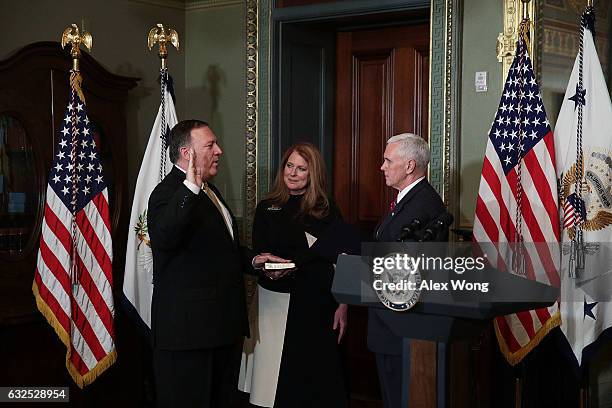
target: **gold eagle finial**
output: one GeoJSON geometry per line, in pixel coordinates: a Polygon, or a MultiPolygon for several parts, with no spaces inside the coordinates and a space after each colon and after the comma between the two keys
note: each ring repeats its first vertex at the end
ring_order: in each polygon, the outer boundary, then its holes
{"type": "Polygon", "coordinates": [[[159,43],[159,52],[158,54],[161,60],[162,68],[165,68],[165,63],[168,54],[166,45],[169,41],[179,51],[179,38],[178,34],[175,30],[170,28],[165,29],[162,23],[157,23],[156,26],[149,31],[147,43],[149,50],[151,50],[155,43],[159,43]]]}
{"type": "Polygon", "coordinates": [[[63,49],[68,44],[72,45],[70,54],[73,59],[73,69],[78,72],[78,60],[80,57],[80,45],[82,44],[89,50],[91,50],[92,44],[92,37],[89,32],[85,31],[81,34],[78,25],[73,23],[71,26],[66,28],[63,33],[61,39],[61,45],[63,49]]]}

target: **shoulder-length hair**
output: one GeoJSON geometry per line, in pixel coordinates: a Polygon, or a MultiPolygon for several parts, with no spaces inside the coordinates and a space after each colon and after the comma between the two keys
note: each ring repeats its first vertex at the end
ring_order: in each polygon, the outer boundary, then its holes
{"type": "Polygon", "coordinates": [[[312,144],[303,142],[291,146],[284,154],[277,172],[273,187],[266,198],[272,205],[283,206],[288,200],[290,195],[289,190],[284,181],[284,171],[289,158],[293,152],[297,153],[308,163],[308,180],[303,198],[301,202],[301,207],[300,216],[308,215],[317,219],[321,219],[328,215],[330,205],[326,193],[326,171],[324,162],[318,149],[312,144]]]}

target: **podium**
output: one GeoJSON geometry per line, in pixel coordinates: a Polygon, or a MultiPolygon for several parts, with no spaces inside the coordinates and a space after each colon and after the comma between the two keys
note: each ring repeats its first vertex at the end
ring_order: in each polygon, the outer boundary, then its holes
{"type": "MultiPolygon", "coordinates": [[[[409,339],[419,339],[437,342],[437,408],[449,408],[449,380],[448,376],[449,354],[449,344],[458,340],[466,340],[477,336],[489,323],[492,318],[521,311],[551,306],[558,297],[560,289],[508,273],[492,269],[466,272],[463,276],[451,271],[429,271],[422,275],[422,280],[430,280],[438,282],[448,282],[452,279],[464,279],[474,282],[488,282],[488,292],[467,295],[464,291],[454,290],[422,291],[417,304],[409,310],[396,312],[386,308],[380,301],[372,285],[373,276],[371,267],[364,257],[353,255],[339,255],[332,287],[332,292],[336,300],[340,303],[386,310],[378,315],[394,334],[404,339],[404,353],[402,357],[404,370],[409,366],[409,353],[405,353],[409,345],[409,339]]],[[[408,381],[401,381],[406,385],[402,392],[402,407],[408,407],[408,381]]],[[[403,371],[404,378],[408,378],[409,372],[403,371]]]]}

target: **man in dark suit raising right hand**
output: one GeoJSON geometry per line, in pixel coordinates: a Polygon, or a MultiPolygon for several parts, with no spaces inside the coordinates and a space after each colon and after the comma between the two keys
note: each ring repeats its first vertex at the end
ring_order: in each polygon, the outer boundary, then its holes
{"type": "Polygon", "coordinates": [[[173,169],[153,191],[148,203],[148,225],[153,256],[153,274],[154,286],[152,304],[153,360],[158,407],[228,407],[233,384],[232,379],[236,346],[249,331],[247,317],[243,274],[263,265],[266,261],[281,262],[286,260],[267,254],[255,256],[251,251],[239,245],[235,219],[217,189],[208,181],[218,173],[218,163],[222,152],[215,134],[206,122],[195,120],[178,122],[170,133],[170,158],[174,165],[173,169]]]}
{"type": "MultiPolygon", "coordinates": [[[[375,233],[376,242],[395,242],[399,240],[403,228],[410,225],[417,218],[423,227],[444,213],[446,209],[439,195],[425,178],[430,157],[429,147],[425,140],[415,134],[405,133],[392,137],[388,140],[381,169],[384,173],[386,185],[398,190],[398,196],[390,211],[382,220],[375,233]]],[[[381,318],[385,314],[398,312],[386,310],[370,308],[368,319],[368,348],[375,353],[382,395],[385,408],[400,408],[402,388],[408,387],[408,379],[402,380],[402,339],[394,334],[381,318]]]]}

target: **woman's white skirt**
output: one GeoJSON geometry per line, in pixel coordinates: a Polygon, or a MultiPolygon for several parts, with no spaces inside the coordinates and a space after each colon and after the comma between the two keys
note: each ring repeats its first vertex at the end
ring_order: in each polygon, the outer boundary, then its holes
{"type": "Polygon", "coordinates": [[[281,361],[290,296],[290,294],[270,291],[258,285],[257,298],[257,312],[252,315],[258,319],[250,318],[251,338],[245,340],[241,362],[238,385],[239,390],[250,394],[250,403],[263,407],[273,407],[274,403],[281,361]]]}

